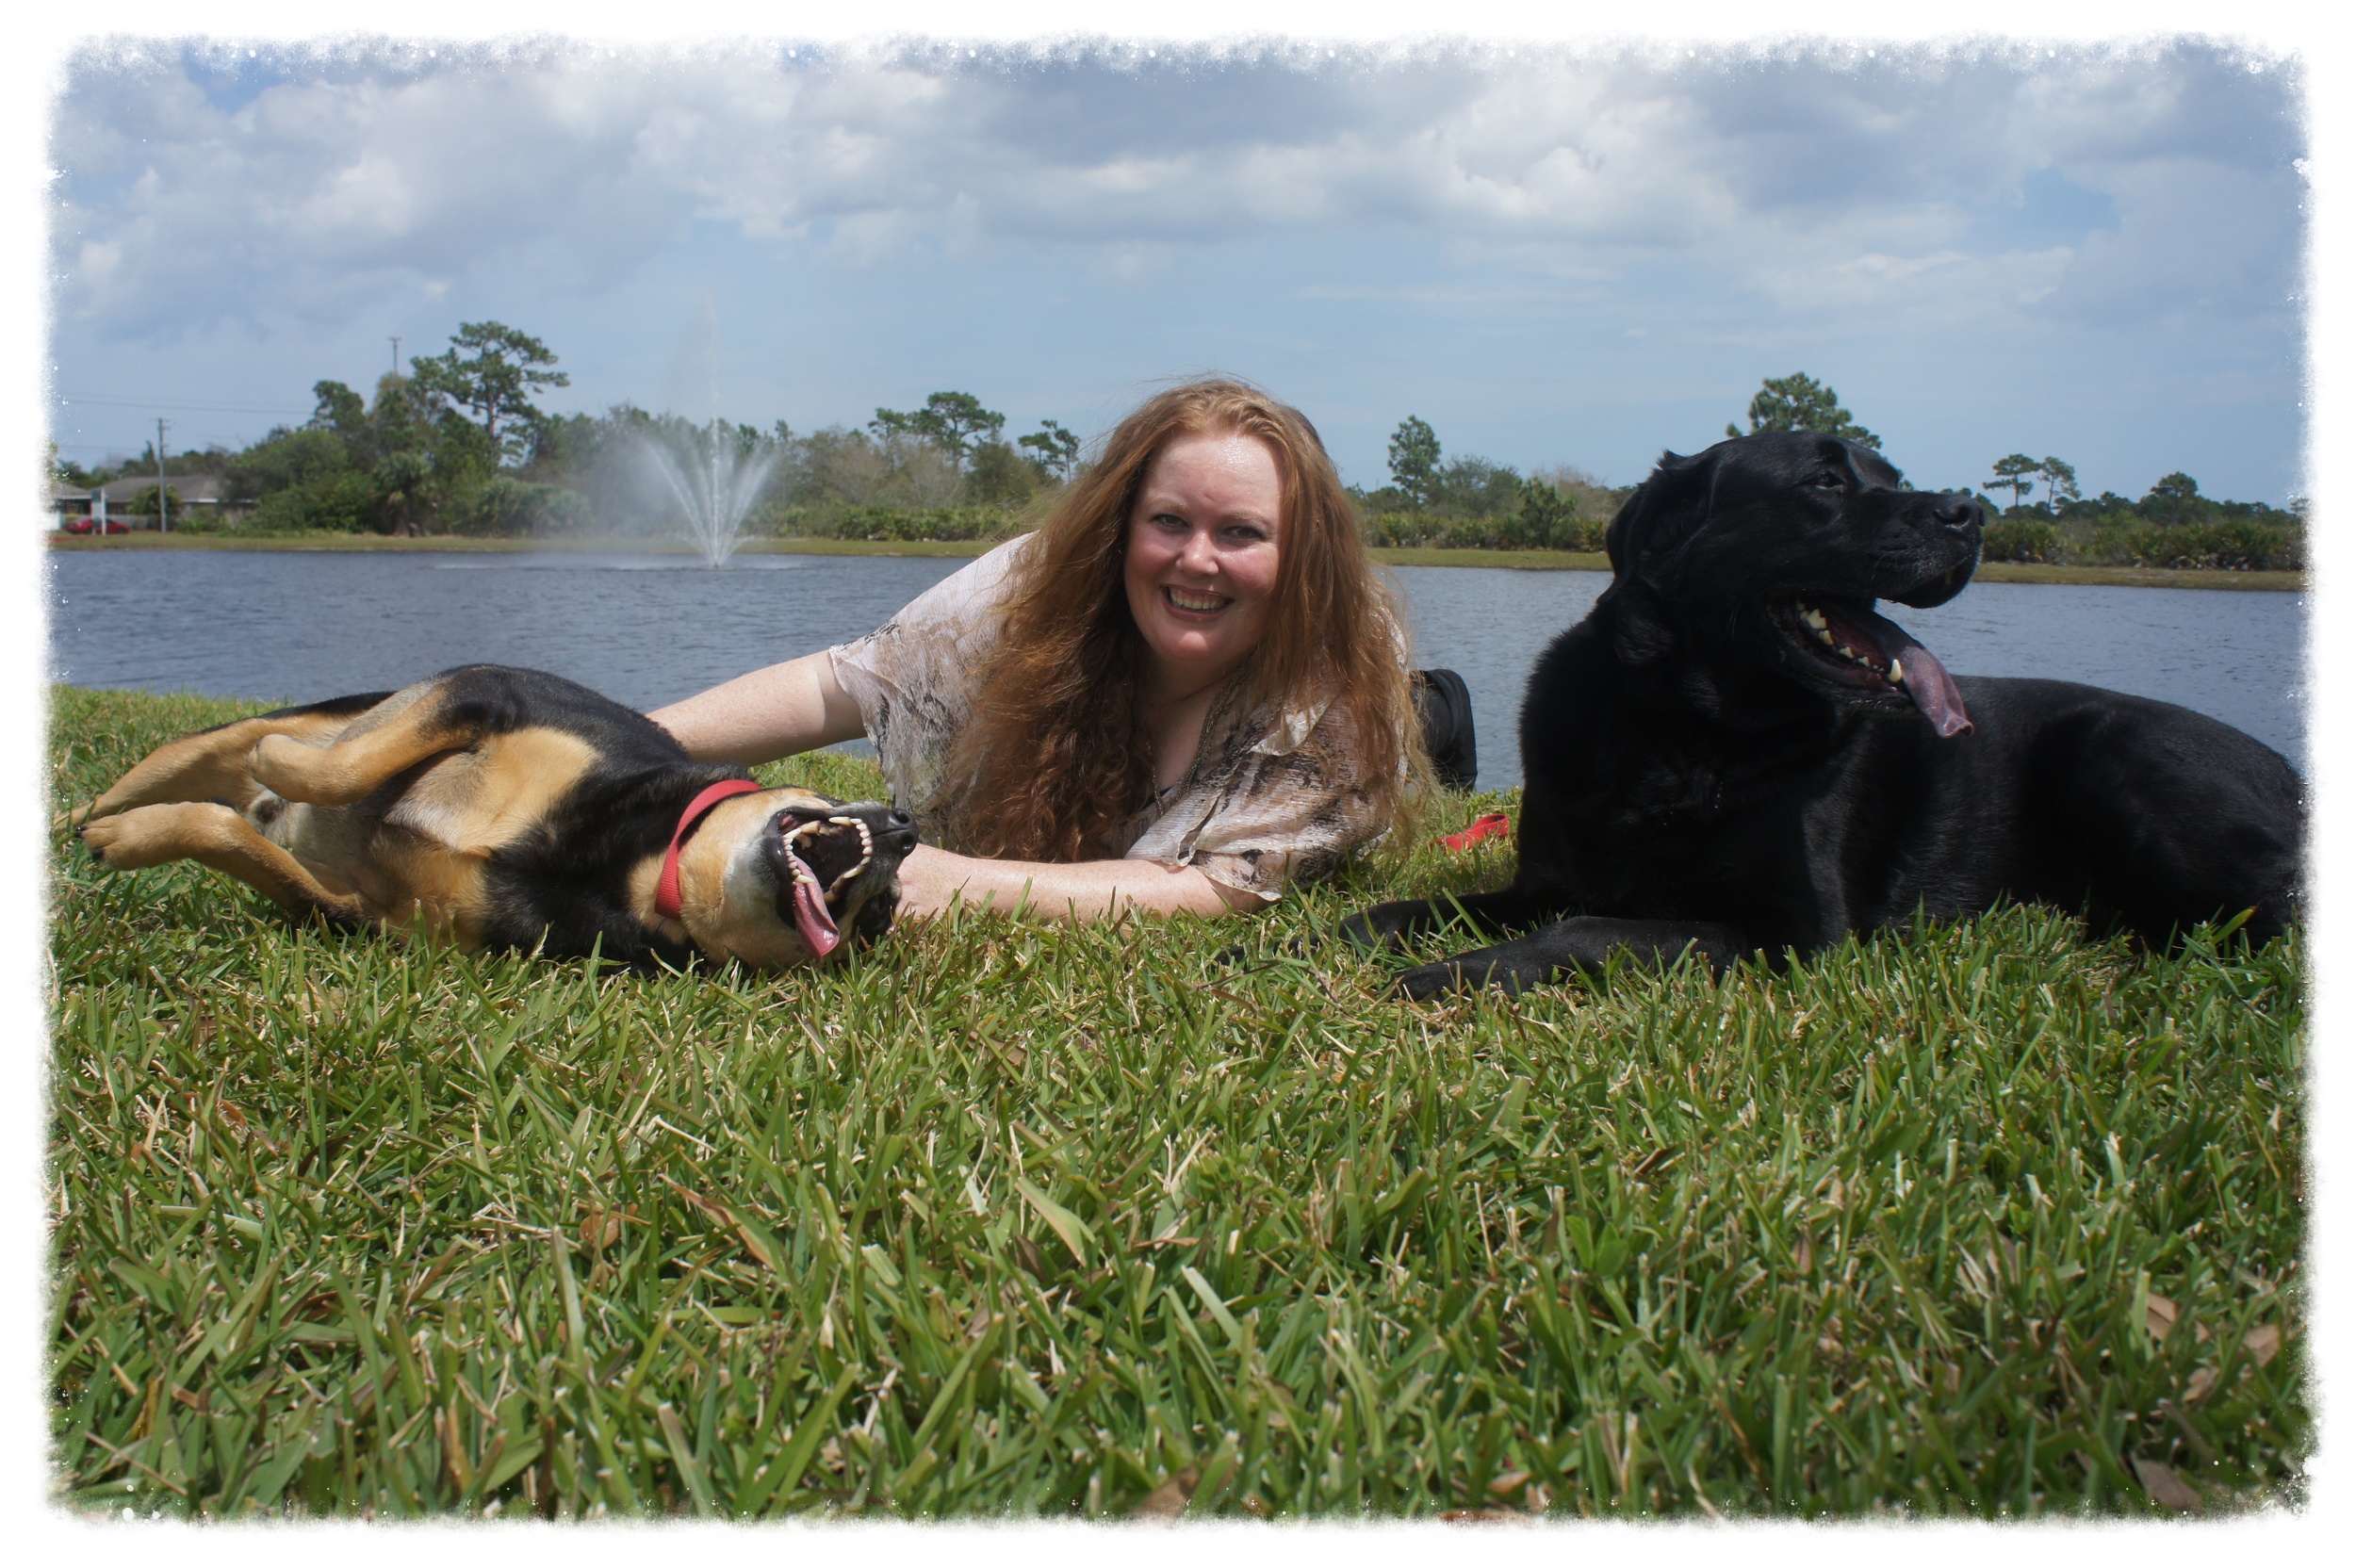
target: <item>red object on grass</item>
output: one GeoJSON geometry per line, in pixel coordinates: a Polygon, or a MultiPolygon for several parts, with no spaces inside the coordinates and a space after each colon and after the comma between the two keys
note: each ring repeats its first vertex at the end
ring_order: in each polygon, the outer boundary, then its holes
{"type": "Polygon", "coordinates": [[[1464,852],[1487,840],[1509,833],[1513,829],[1510,817],[1502,813],[1487,813],[1477,819],[1464,830],[1442,839],[1440,842],[1451,851],[1464,852]]]}

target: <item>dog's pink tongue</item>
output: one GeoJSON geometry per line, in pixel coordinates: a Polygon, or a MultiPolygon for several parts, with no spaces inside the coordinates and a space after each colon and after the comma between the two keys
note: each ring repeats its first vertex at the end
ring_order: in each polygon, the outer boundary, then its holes
{"type": "Polygon", "coordinates": [[[796,928],[814,957],[824,959],[842,942],[839,930],[818,890],[811,882],[796,880],[793,890],[794,913],[796,928]]]}
{"type": "Polygon", "coordinates": [[[1917,644],[1906,648],[1902,656],[1903,688],[1928,719],[1939,736],[1944,738],[1972,731],[1972,726],[1954,680],[1928,649],[1917,644]]]}

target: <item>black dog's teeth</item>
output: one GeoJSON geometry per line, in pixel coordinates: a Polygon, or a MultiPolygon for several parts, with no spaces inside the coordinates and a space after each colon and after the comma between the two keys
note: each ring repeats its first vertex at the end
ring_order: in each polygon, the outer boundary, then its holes
{"type": "Polygon", "coordinates": [[[1870,656],[1860,654],[1844,645],[1832,634],[1824,614],[1803,600],[1795,599],[1793,603],[1796,619],[1814,640],[1836,655],[1883,677],[1892,684],[1903,684],[1904,673],[1902,663],[1894,658],[1885,662],[1870,656]]]}

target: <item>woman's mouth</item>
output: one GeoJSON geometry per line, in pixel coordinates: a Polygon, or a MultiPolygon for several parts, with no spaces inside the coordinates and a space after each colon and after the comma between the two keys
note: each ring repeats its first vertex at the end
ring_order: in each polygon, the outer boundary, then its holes
{"type": "Polygon", "coordinates": [[[1212,613],[1224,609],[1234,601],[1230,597],[1213,593],[1189,590],[1164,584],[1162,591],[1166,605],[1179,612],[1197,614],[1212,613]]]}

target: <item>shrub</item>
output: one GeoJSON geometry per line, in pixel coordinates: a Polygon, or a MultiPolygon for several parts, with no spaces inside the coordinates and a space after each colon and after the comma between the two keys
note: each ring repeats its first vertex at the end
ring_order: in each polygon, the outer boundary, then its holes
{"type": "Polygon", "coordinates": [[[254,510],[251,526],[254,531],[268,532],[325,531],[358,532],[372,527],[378,499],[366,475],[344,467],[320,475],[307,482],[265,496],[254,510]]]}
{"type": "Polygon", "coordinates": [[[452,509],[451,532],[475,536],[516,537],[567,534],[582,532],[592,519],[588,503],[575,492],[553,484],[537,483],[502,475],[491,479],[452,509]]]}
{"type": "Polygon", "coordinates": [[[2065,560],[2065,546],[2061,531],[2054,523],[2029,518],[2008,518],[1988,526],[1983,535],[1983,560],[2000,562],[2057,564],[2065,560]]]}
{"type": "Polygon", "coordinates": [[[1592,552],[1600,550],[1607,523],[1573,514],[1549,516],[1540,508],[1536,516],[1528,509],[1511,515],[1486,518],[1437,517],[1418,513],[1386,513],[1365,517],[1363,524],[1364,538],[1370,547],[1403,548],[1501,549],[1544,548],[1592,552]]]}
{"type": "Polygon", "coordinates": [[[1013,538],[1034,525],[1025,512],[1008,507],[988,506],[917,508],[865,506],[843,509],[795,507],[777,509],[761,517],[765,531],[785,537],[905,542],[932,541],[994,541],[1013,538]]]}
{"type": "Polygon", "coordinates": [[[2097,526],[2086,549],[2070,551],[2072,558],[2098,564],[2151,567],[2239,570],[2299,570],[2304,566],[2303,535],[2298,531],[2239,519],[2177,526],[2097,526]]]}

